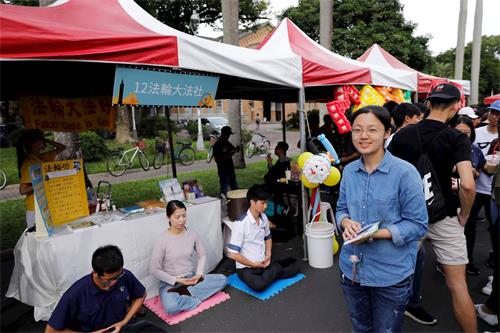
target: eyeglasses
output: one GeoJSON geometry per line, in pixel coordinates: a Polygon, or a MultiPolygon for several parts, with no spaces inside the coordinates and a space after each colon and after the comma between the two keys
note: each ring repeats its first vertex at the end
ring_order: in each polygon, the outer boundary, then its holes
{"type": "Polygon", "coordinates": [[[99,279],[104,286],[108,286],[112,284],[113,283],[118,280],[125,275],[125,272],[123,270],[122,273],[115,277],[109,279],[105,279],[98,275],[99,279]]]}
{"type": "Polygon", "coordinates": [[[381,130],[376,128],[369,128],[365,130],[364,130],[360,128],[353,128],[352,131],[352,135],[356,136],[360,136],[364,132],[369,136],[374,136],[381,132],[381,130]]]}

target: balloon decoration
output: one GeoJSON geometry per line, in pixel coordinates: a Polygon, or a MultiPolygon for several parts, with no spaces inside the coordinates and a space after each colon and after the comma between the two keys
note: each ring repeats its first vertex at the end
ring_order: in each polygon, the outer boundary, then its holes
{"type": "MultiPolygon", "coordinates": [[[[334,186],[340,182],[341,176],[340,171],[335,167],[331,165],[332,163],[330,157],[326,154],[317,154],[315,155],[309,152],[303,152],[298,159],[298,166],[302,169],[302,173],[300,177],[302,184],[306,187],[312,190],[311,201],[310,205],[312,209],[313,220],[318,222],[320,215],[320,195],[318,189],[319,185],[323,183],[328,186],[334,186]]],[[[340,161],[335,150],[324,136],[325,135],[320,135],[318,138],[333,159],[333,164],[338,164],[340,161]]]]}
{"type": "Polygon", "coordinates": [[[366,85],[361,89],[360,93],[360,97],[361,103],[354,108],[353,111],[354,112],[358,110],[363,107],[370,105],[376,105],[381,106],[385,103],[385,99],[374,88],[368,85],[366,85]]]}
{"type": "Polygon", "coordinates": [[[411,91],[407,90],[405,91],[404,92],[404,102],[408,103],[412,103],[411,96],[411,91]]]}
{"type": "Polygon", "coordinates": [[[339,244],[337,240],[335,234],[333,237],[333,255],[334,255],[338,252],[339,248],[339,244]]]}
{"type": "Polygon", "coordinates": [[[351,125],[346,116],[345,117],[345,112],[350,106],[350,102],[346,100],[335,100],[326,104],[327,109],[332,119],[337,127],[339,134],[343,134],[347,133],[351,131],[351,125]]]}

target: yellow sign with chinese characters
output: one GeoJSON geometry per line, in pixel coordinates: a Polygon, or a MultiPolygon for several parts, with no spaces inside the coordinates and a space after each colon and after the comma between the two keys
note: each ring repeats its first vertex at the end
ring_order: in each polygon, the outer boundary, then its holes
{"type": "Polygon", "coordinates": [[[76,160],[68,160],[42,163],[42,173],[44,188],[53,225],[58,226],[75,220],[76,219],[89,215],[88,203],[83,171],[83,161],[80,159],[76,160]]]}
{"type": "Polygon", "coordinates": [[[44,131],[78,132],[101,128],[110,131],[114,131],[116,127],[116,107],[111,105],[110,97],[100,97],[78,98],[73,99],[36,96],[21,97],[19,101],[23,116],[26,128],[35,128],[44,131]]]}

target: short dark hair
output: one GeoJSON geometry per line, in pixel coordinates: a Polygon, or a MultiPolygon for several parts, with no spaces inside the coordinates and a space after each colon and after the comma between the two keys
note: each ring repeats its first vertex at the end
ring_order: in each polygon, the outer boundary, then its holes
{"type": "Polygon", "coordinates": [[[467,116],[463,115],[460,115],[456,120],[456,121],[453,126],[454,127],[455,127],[460,124],[464,124],[468,126],[469,127],[471,132],[469,138],[472,144],[474,142],[476,137],[475,130],[472,120],[467,116]]]}
{"type": "Polygon", "coordinates": [[[384,106],[383,107],[388,111],[391,115],[393,110],[397,105],[398,107],[398,103],[394,101],[391,100],[382,105],[384,106]]]}
{"type": "Polygon", "coordinates": [[[186,207],[184,203],[178,200],[172,200],[168,202],[166,206],[166,214],[169,218],[177,209],[186,209],[186,207]]]}
{"type": "Polygon", "coordinates": [[[98,248],[93,254],[92,259],[92,268],[99,276],[103,276],[105,272],[106,273],[110,274],[118,271],[122,268],[124,263],[123,256],[120,250],[117,246],[111,245],[107,245],[98,248]]]}
{"type": "Polygon", "coordinates": [[[326,124],[333,124],[333,120],[331,116],[329,115],[331,114],[325,114],[323,117],[323,122],[326,124]]]}
{"type": "Polygon", "coordinates": [[[420,112],[425,114],[425,113],[429,111],[429,110],[426,104],[425,104],[421,102],[416,102],[412,104],[415,105],[420,111],[420,112]]]}
{"type": "Polygon", "coordinates": [[[429,98],[428,100],[430,107],[430,109],[445,109],[459,102],[461,100],[455,99],[451,99],[433,98],[429,98]]]}
{"type": "Polygon", "coordinates": [[[247,193],[247,199],[250,203],[251,200],[257,201],[260,200],[269,200],[270,196],[271,196],[266,186],[264,185],[256,184],[251,187],[250,188],[247,193]]]}
{"type": "Polygon", "coordinates": [[[359,115],[371,113],[372,114],[383,124],[385,131],[391,129],[391,123],[390,119],[391,119],[389,112],[384,108],[379,106],[373,105],[369,105],[360,109],[353,114],[351,122],[353,124],[355,120],[359,115]]]}
{"type": "Polygon", "coordinates": [[[277,143],[276,148],[280,148],[281,149],[286,153],[289,148],[289,145],[285,142],[281,141],[277,143]]]}
{"type": "Polygon", "coordinates": [[[395,124],[396,128],[400,128],[403,124],[406,116],[410,118],[414,117],[415,116],[420,116],[421,113],[419,109],[415,105],[408,103],[401,103],[394,108],[391,114],[395,124]]]}

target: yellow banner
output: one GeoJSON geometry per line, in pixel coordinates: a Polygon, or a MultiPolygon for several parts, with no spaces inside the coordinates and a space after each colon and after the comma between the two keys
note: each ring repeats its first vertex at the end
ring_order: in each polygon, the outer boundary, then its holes
{"type": "Polygon", "coordinates": [[[19,102],[23,115],[26,128],[36,128],[45,131],[78,132],[101,128],[110,131],[115,131],[116,107],[111,105],[110,97],[101,97],[79,98],[72,99],[64,98],[57,98],[42,96],[26,96],[20,98],[19,102]]]}
{"type": "Polygon", "coordinates": [[[89,215],[87,196],[83,172],[83,162],[80,158],[79,160],[68,160],[42,163],[42,174],[45,192],[52,221],[55,226],[64,224],[89,215]]]}

